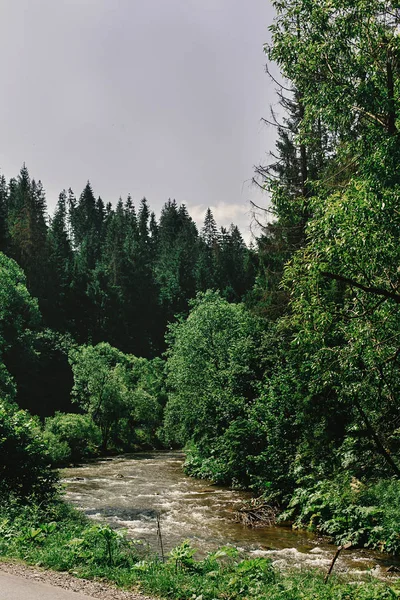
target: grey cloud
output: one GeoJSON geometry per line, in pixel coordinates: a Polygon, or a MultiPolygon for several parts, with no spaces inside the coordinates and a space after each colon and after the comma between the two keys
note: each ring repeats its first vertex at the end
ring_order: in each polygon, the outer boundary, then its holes
{"type": "Polygon", "coordinates": [[[24,160],[34,177],[42,179],[47,192],[49,206],[53,208],[60,189],[71,186],[78,195],[89,178],[96,193],[113,202],[131,192],[137,202],[145,195],[156,212],[170,196],[190,207],[214,206],[220,225],[229,225],[232,213],[247,238],[249,219],[249,199],[266,202],[247,182],[252,178],[254,164],[262,160],[273,142],[273,132],[260,126],[260,118],[267,113],[269,103],[274,100],[273,87],[264,73],[265,58],[262,50],[272,18],[272,7],[265,0],[29,0],[1,0],[0,57],[1,64],[0,125],[2,140],[0,147],[0,169],[8,177],[16,174],[24,160]],[[234,214],[228,207],[239,206],[234,214]]]}

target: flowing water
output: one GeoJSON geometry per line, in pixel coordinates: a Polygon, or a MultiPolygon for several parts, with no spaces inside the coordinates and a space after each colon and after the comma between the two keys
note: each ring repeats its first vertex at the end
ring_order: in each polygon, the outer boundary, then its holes
{"type": "MultiPolygon", "coordinates": [[[[142,540],[159,552],[159,539],[157,535],[157,515],[160,515],[161,532],[165,553],[186,539],[199,549],[199,555],[224,545],[233,545],[254,556],[269,556],[277,566],[316,566],[328,568],[336,548],[311,534],[280,527],[249,529],[234,520],[235,511],[250,495],[244,492],[235,491],[184,476],[182,469],[184,454],[177,452],[155,452],[121,456],[97,460],[76,468],[68,468],[63,471],[67,499],[94,519],[108,522],[112,527],[125,527],[130,537],[142,540]]],[[[350,571],[354,574],[371,571],[376,575],[384,575],[388,566],[395,564],[392,558],[369,551],[349,550],[342,552],[334,570],[350,571]]]]}

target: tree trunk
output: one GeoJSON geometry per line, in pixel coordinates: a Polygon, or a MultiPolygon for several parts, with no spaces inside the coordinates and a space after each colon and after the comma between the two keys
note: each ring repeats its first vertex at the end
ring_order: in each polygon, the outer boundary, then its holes
{"type": "Polygon", "coordinates": [[[387,82],[388,104],[387,129],[389,135],[394,135],[397,133],[396,122],[395,96],[394,91],[394,87],[393,64],[392,59],[389,54],[386,65],[387,77],[387,82]]]}

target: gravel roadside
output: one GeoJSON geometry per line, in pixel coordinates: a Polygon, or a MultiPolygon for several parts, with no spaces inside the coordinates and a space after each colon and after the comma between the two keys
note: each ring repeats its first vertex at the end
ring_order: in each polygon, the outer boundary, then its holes
{"type": "Polygon", "coordinates": [[[0,561],[0,571],[26,578],[33,581],[46,583],[55,586],[72,591],[81,593],[100,600],[157,600],[136,592],[125,591],[103,582],[76,578],[68,573],[46,570],[32,567],[18,562],[4,561],[0,561]]]}

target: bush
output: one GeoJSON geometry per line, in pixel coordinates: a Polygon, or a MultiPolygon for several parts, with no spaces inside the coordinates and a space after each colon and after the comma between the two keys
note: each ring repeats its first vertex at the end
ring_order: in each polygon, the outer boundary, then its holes
{"type": "Polygon", "coordinates": [[[101,443],[101,434],[99,429],[92,420],[89,415],[56,413],[55,417],[46,418],[45,431],[45,437],[47,440],[51,457],[54,464],[64,464],[67,462],[75,462],[92,455],[96,454],[101,443]]]}
{"type": "Polygon", "coordinates": [[[0,478],[1,482],[0,497],[3,501],[11,495],[22,498],[33,495],[42,500],[48,499],[55,495],[57,478],[50,466],[50,459],[44,439],[38,424],[26,411],[20,410],[14,405],[0,400],[0,478]]]}
{"type": "Polygon", "coordinates": [[[12,500],[0,506],[0,555],[22,559],[30,563],[42,565],[57,570],[73,571],[77,575],[85,577],[106,576],[111,571],[115,571],[127,579],[134,563],[142,557],[137,549],[138,544],[127,539],[123,531],[116,531],[107,526],[94,524],[78,511],[64,502],[57,500],[43,507],[32,501],[28,506],[12,500]]]}
{"type": "Polygon", "coordinates": [[[367,485],[345,473],[331,480],[324,480],[316,482],[304,481],[304,485],[296,490],[289,504],[289,509],[280,515],[280,520],[294,519],[295,526],[310,529],[329,536],[337,543],[351,542],[354,546],[363,546],[395,554],[400,553],[400,533],[399,529],[400,517],[400,480],[383,480],[374,484],[367,485]]]}

